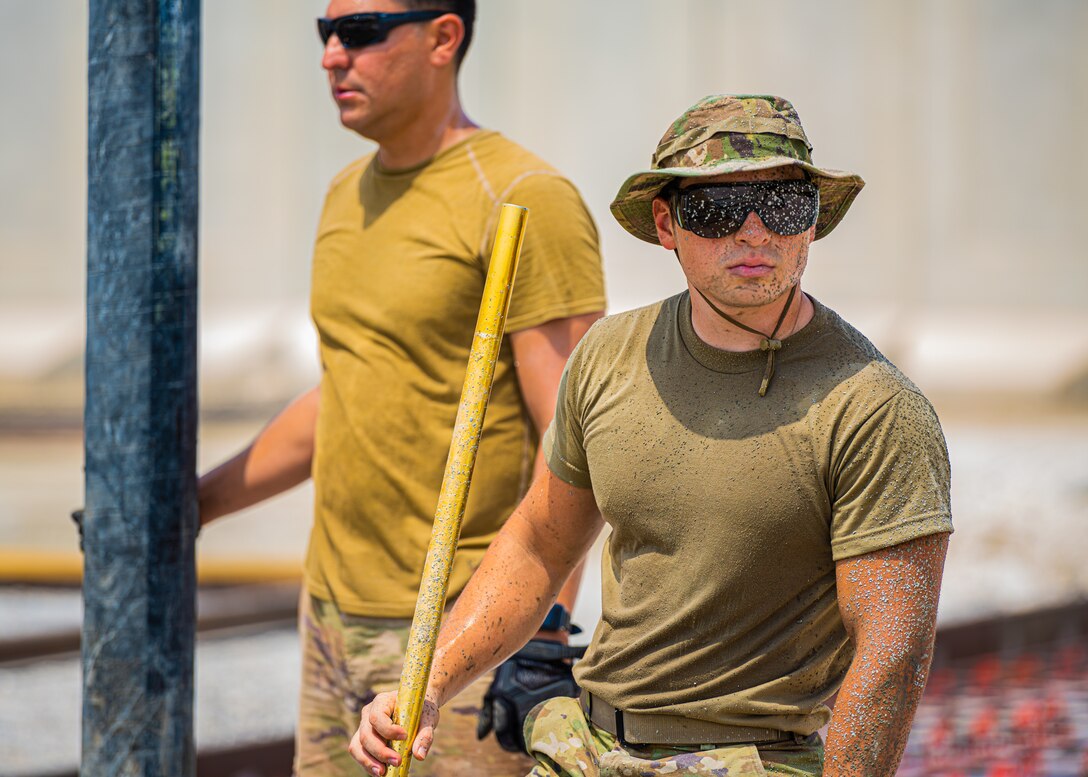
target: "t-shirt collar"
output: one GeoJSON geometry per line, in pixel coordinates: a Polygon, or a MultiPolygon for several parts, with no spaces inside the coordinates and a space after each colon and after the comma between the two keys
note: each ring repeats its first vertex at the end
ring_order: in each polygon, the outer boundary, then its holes
{"type": "MultiPolygon", "coordinates": [[[[724,373],[741,373],[765,369],[766,353],[758,349],[740,352],[725,351],[708,344],[697,335],[692,324],[690,292],[686,291],[676,297],[674,312],[680,337],[686,349],[695,360],[707,369],[724,373]]],[[[807,295],[814,305],[814,316],[804,327],[782,340],[782,349],[778,357],[784,361],[788,360],[792,352],[810,343],[826,329],[828,310],[812,296],[807,295]]]]}
{"type": "Polygon", "coordinates": [[[379,161],[377,153],[373,156],[373,171],[375,175],[384,178],[399,178],[413,175],[433,164],[438,163],[451,156],[460,153],[467,144],[478,141],[489,135],[496,134],[494,130],[480,128],[453,144],[442,150],[434,156],[412,166],[404,168],[390,169],[383,167],[379,161]]]}

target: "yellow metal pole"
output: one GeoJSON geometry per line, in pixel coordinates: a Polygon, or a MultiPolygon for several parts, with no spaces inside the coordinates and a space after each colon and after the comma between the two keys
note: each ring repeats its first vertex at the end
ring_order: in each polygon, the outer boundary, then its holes
{"type": "Polygon", "coordinates": [[[501,343],[528,212],[526,208],[505,203],[502,207],[448,458],[441,488],[398,691],[395,719],[408,733],[407,739],[394,744],[402,766],[389,770],[390,777],[407,777],[411,761],[411,745],[417,733],[447,593],[450,574],[463,519],[468,492],[501,343]]]}

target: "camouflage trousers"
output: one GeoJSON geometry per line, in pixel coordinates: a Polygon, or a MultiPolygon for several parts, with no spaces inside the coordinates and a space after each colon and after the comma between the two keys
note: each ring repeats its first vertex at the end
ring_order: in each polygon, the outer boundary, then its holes
{"type": "Polygon", "coordinates": [[[525,722],[525,738],[531,754],[537,761],[528,777],[652,777],[656,775],[695,775],[701,777],[757,777],[763,775],[789,775],[795,777],[817,777],[823,773],[823,747],[818,734],[799,742],[775,743],[771,746],[733,745],[711,749],[650,747],[645,750],[619,746],[613,735],[588,722],[578,701],[570,698],[554,698],[534,708],[525,722]]]}
{"type": "MultiPolygon", "coordinates": [[[[299,627],[302,643],[302,683],[299,719],[296,735],[295,774],[300,777],[361,777],[367,773],[347,752],[348,742],[358,728],[360,709],[378,693],[397,689],[410,626],[409,620],[364,618],[341,613],[330,603],[303,594],[300,604],[299,627]]],[[[492,678],[489,673],[443,707],[435,741],[426,760],[412,764],[411,777],[512,777],[526,774],[534,763],[526,755],[504,751],[492,735],[479,742],[475,734],[480,704],[492,678]]]]}

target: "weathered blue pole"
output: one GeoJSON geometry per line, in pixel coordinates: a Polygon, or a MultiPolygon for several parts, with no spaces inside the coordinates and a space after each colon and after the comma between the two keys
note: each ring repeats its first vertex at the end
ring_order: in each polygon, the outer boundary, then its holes
{"type": "Polygon", "coordinates": [[[89,35],[87,346],[86,350],[84,572],[82,775],[86,777],[194,775],[193,678],[195,603],[196,288],[200,0],[90,0],[89,35]]]}

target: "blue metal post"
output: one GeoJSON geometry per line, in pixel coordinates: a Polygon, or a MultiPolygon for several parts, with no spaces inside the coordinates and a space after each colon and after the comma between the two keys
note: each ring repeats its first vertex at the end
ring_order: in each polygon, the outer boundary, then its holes
{"type": "Polygon", "coordinates": [[[91,0],[89,29],[88,240],[85,438],[86,485],[84,518],[83,745],[81,773],[88,777],[149,776],[191,777],[194,773],[193,718],[193,675],[195,599],[196,298],[200,0],[91,0]]]}

